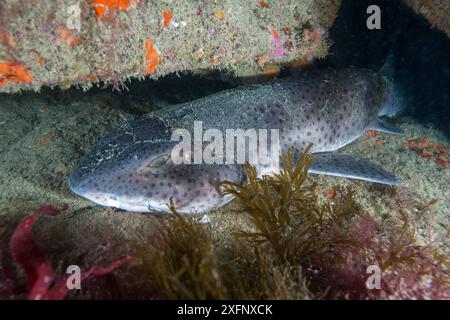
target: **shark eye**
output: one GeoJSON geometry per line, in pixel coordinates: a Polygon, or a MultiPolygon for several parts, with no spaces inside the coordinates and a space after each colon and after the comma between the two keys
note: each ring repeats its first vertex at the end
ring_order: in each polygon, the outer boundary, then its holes
{"type": "Polygon", "coordinates": [[[164,165],[170,158],[170,154],[163,154],[156,157],[150,162],[149,167],[160,167],[164,165]]]}

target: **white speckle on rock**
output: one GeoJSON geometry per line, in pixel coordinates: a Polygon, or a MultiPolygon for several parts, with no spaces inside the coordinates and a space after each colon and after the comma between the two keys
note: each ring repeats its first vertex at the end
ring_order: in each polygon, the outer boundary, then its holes
{"type": "Polygon", "coordinates": [[[187,22],[183,21],[177,21],[174,19],[175,20],[171,20],[170,24],[174,26],[176,28],[181,27],[185,27],[187,24],[187,22]]]}

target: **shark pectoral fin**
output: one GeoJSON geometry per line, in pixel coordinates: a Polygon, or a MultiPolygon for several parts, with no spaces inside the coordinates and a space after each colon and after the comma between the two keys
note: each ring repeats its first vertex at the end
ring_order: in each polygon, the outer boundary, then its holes
{"type": "Polygon", "coordinates": [[[380,184],[397,185],[403,185],[403,182],[392,174],[382,168],[378,165],[364,159],[347,155],[337,154],[314,154],[315,159],[309,170],[310,173],[344,177],[380,183],[380,184]]]}
{"type": "Polygon", "coordinates": [[[391,123],[383,119],[379,118],[367,129],[369,129],[379,131],[391,134],[398,135],[402,135],[403,133],[403,129],[394,125],[391,123]]]}

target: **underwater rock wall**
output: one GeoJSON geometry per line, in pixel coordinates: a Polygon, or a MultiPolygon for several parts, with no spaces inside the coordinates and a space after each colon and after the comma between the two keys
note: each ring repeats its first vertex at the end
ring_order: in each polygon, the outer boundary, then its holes
{"type": "Polygon", "coordinates": [[[129,0],[41,0],[37,1],[5,0],[0,3],[0,92],[15,92],[25,89],[39,90],[43,85],[66,87],[77,84],[87,89],[100,80],[120,88],[128,78],[149,76],[155,79],[170,73],[218,69],[227,71],[241,77],[262,74],[278,74],[280,63],[288,63],[303,67],[314,59],[326,56],[328,49],[328,31],[335,19],[341,0],[308,0],[252,1],[230,0],[163,1],[129,0]]]}

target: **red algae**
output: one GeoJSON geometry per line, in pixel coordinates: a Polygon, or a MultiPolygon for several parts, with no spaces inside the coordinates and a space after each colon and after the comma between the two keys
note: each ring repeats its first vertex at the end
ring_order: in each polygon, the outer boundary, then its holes
{"type": "Polygon", "coordinates": [[[164,11],[163,14],[163,24],[164,28],[168,28],[171,20],[172,20],[173,16],[173,14],[172,13],[168,11],[164,11]]]}
{"type": "MultiPolygon", "coordinates": [[[[28,299],[33,300],[59,300],[64,298],[70,290],[67,284],[68,275],[55,275],[52,265],[34,239],[32,232],[32,228],[37,219],[42,216],[55,216],[67,210],[69,205],[64,204],[62,210],[57,209],[50,205],[43,206],[33,213],[28,215],[20,221],[13,234],[10,240],[10,247],[11,253],[15,261],[25,273],[28,291],[28,299]]],[[[123,256],[114,260],[105,267],[94,266],[87,270],[81,272],[80,279],[82,281],[93,275],[100,276],[108,274],[112,272],[117,268],[125,264],[129,264],[135,262],[136,258],[129,256],[123,256]]]]}
{"type": "Polygon", "coordinates": [[[154,48],[153,44],[153,40],[149,39],[145,41],[146,59],[147,64],[146,68],[146,72],[149,73],[153,73],[156,71],[157,67],[161,62],[159,56],[159,52],[154,48]]]}
{"type": "Polygon", "coordinates": [[[33,76],[32,72],[27,69],[24,64],[19,62],[13,61],[4,61],[0,63],[0,87],[4,86],[9,83],[24,84],[28,84],[32,82],[33,76]]]}
{"type": "Polygon", "coordinates": [[[132,7],[136,6],[137,1],[127,0],[89,0],[90,3],[93,4],[93,7],[97,20],[99,20],[105,17],[107,13],[116,10],[127,10],[132,7]]]}
{"type": "Polygon", "coordinates": [[[269,8],[269,3],[266,2],[262,0],[260,1],[259,2],[259,6],[263,8],[269,8]]]}
{"type": "Polygon", "coordinates": [[[425,138],[420,138],[408,140],[404,140],[403,144],[406,148],[410,149],[418,153],[420,157],[426,158],[433,161],[440,166],[447,170],[450,170],[450,161],[449,156],[450,152],[449,148],[443,145],[431,142],[426,136],[425,138]]]}

